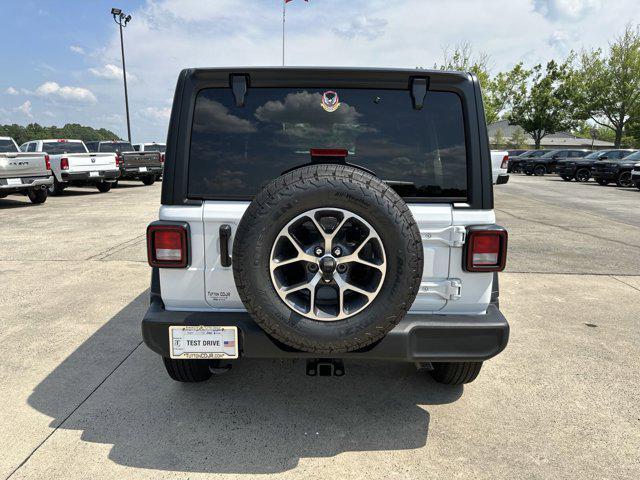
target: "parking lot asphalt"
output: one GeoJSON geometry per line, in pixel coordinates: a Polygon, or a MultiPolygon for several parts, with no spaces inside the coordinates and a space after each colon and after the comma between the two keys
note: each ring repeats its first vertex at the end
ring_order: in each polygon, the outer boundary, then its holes
{"type": "Polygon", "coordinates": [[[512,176],[510,183],[495,188],[497,219],[510,231],[508,269],[501,277],[501,307],[512,327],[510,343],[504,353],[486,363],[477,381],[464,387],[440,386],[407,364],[347,363],[347,375],[341,378],[305,377],[303,361],[241,361],[229,372],[203,384],[183,385],[170,381],[158,357],[141,344],[140,321],[148,303],[149,269],[145,261],[145,226],[158,215],[160,184],[148,187],[132,182],[103,195],[89,189],[70,190],[38,207],[19,197],[0,198],[0,218],[3,229],[0,256],[0,348],[5,354],[0,372],[0,478],[258,478],[275,475],[279,478],[478,478],[487,479],[640,478],[640,400],[636,390],[640,380],[640,332],[637,313],[640,300],[640,191],[560,182],[551,177],[512,176]]]}

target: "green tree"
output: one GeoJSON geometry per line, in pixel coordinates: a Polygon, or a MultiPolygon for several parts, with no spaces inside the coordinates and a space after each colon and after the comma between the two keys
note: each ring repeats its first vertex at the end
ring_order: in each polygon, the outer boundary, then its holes
{"type": "Polygon", "coordinates": [[[512,109],[508,116],[508,120],[511,124],[520,126],[524,131],[532,136],[536,149],[540,148],[541,140],[549,134],[564,130],[569,130],[575,123],[574,114],[571,98],[568,94],[568,87],[569,69],[567,63],[559,64],[552,60],[544,68],[540,65],[536,65],[531,71],[530,76],[529,87],[522,91],[515,92],[512,101],[512,109]]]}
{"type": "Polygon", "coordinates": [[[634,113],[640,111],[640,31],[638,27],[627,26],[624,32],[610,44],[609,51],[605,53],[600,49],[585,51],[580,55],[579,64],[574,74],[571,89],[575,105],[579,108],[578,113],[581,118],[590,118],[597,124],[614,132],[614,142],[616,147],[620,147],[623,142],[624,130],[634,113]]]}
{"type": "Polygon", "coordinates": [[[512,101],[516,95],[526,95],[527,81],[531,74],[531,71],[524,68],[522,63],[518,63],[510,71],[504,72],[500,72],[493,77],[489,77],[486,85],[483,89],[483,97],[486,120],[488,124],[490,124],[500,120],[502,115],[508,112],[512,106],[512,101]]]}
{"type": "Polygon", "coordinates": [[[0,136],[9,136],[14,138],[19,145],[30,140],[52,138],[62,138],[79,139],[84,141],[97,140],[108,140],[119,139],[119,136],[113,132],[103,128],[96,129],[78,124],[67,124],[59,128],[55,126],[46,127],[35,123],[24,126],[15,124],[7,125],[0,125],[0,136]]]}
{"type": "Polygon", "coordinates": [[[435,64],[433,68],[441,70],[448,70],[470,72],[475,74],[478,78],[482,86],[488,83],[490,76],[488,64],[489,62],[489,56],[483,52],[476,54],[473,50],[472,45],[468,42],[463,42],[452,47],[448,46],[443,48],[443,60],[442,64],[435,64]]]}
{"type": "Polygon", "coordinates": [[[442,70],[449,70],[471,72],[477,76],[481,85],[486,121],[490,124],[500,120],[502,115],[510,108],[512,99],[516,93],[523,93],[526,89],[526,81],[531,72],[524,68],[522,63],[518,63],[513,69],[507,72],[501,72],[492,77],[489,66],[490,58],[485,52],[475,53],[470,42],[464,42],[451,47],[444,47],[443,52],[443,59],[441,64],[435,64],[434,68],[442,70]]]}
{"type": "Polygon", "coordinates": [[[507,140],[507,148],[514,149],[522,149],[527,147],[526,140],[526,136],[523,130],[519,127],[514,129],[512,136],[507,140]]]}
{"type": "Polygon", "coordinates": [[[497,129],[494,134],[493,136],[493,140],[491,143],[492,148],[496,149],[500,149],[506,145],[506,138],[502,130],[501,129],[497,129]]]}

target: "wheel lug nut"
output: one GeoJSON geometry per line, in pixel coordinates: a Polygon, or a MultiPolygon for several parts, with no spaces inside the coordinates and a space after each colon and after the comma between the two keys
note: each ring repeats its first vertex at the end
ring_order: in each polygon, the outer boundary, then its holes
{"type": "Polygon", "coordinates": [[[339,273],[344,273],[347,269],[346,265],[344,264],[339,264],[337,267],[338,274],[339,273]]]}
{"type": "Polygon", "coordinates": [[[320,256],[323,255],[324,251],[324,249],[322,247],[318,246],[316,248],[315,246],[314,252],[316,256],[320,256]]]}
{"type": "Polygon", "coordinates": [[[308,265],[308,270],[313,273],[317,272],[319,268],[317,264],[311,263],[309,264],[308,265]]]}
{"type": "Polygon", "coordinates": [[[342,254],[342,251],[340,247],[336,246],[333,250],[333,255],[338,257],[339,256],[342,254]]]}
{"type": "Polygon", "coordinates": [[[327,278],[325,278],[324,281],[326,283],[330,283],[331,281],[331,279],[327,278]]]}

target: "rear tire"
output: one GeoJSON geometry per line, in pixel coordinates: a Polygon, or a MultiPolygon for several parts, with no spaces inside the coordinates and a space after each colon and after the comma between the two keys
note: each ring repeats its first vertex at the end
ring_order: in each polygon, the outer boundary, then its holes
{"type": "Polygon", "coordinates": [[[628,172],[624,172],[620,173],[617,179],[616,183],[618,187],[628,188],[634,186],[632,181],[631,180],[631,171],[626,171],[628,172]]]}
{"type": "Polygon", "coordinates": [[[107,182],[101,182],[96,185],[97,188],[100,193],[104,193],[109,192],[112,187],[111,183],[107,182]]]}
{"type": "Polygon", "coordinates": [[[200,382],[208,380],[212,375],[212,374],[209,368],[209,361],[205,360],[190,360],[192,359],[179,360],[163,357],[163,361],[168,375],[174,380],[179,382],[192,383],[200,382]]]}
{"type": "Polygon", "coordinates": [[[47,199],[48,196],[47,189],[39,188],[40,189],[33,190],[29,190],[28,192],[28,196],[30,200],[33,204],[40,204],[44,203],[47,199]]]}
{"type": "Polygon", "coordinates": [[[142,181],[144,185],[149,186],[154,184],[156,179],[155,176],[147,176],[142,178],[142,181]]]}
{"type": "Polygon", "coordinates": [[[587,169],[581,169],[576,172],[575,178],[577,182],[585,183],[588,182],[591,176],[590,171],[587,169]]]}
{"type": "Polygon", "coordinates": [[[59,195],[63,192],[64,188],[54,175],[53,178],[53,184],[48,186],[47,188],[49,196],[50,195],[55,196],[59,195]]]}
{"type": "Polygon", "coordinates": [[[534,175],[539,176],[544,176],[546,172],[546,167],[543,165],[537,165],[534,169],[533,171],[534,175]]]}
{"type": "Polygon", "coordinates": [[[483,362],[442,362],[442,363],[433,363],[434,370],[430,373],[436,382],[448,385],[460,385],[469,383],[475,380],[481,369],[483,362]]]}

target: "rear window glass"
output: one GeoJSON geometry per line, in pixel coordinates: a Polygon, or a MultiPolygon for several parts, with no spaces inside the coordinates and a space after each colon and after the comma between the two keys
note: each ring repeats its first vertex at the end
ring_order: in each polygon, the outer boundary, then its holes
{"type": "Polygon", "coordinates": [[[147,152],[165,152],[166,148],[167,147],[163,144],[153,144],[149,145],[145,145],[144,147],[144,151],[147,152]]]}
{"type": "Polygon", "coordinates": [[[16,147],[15,143],[12,140],[8,139],[0,139],[0,153],[17,152],[19,151],[16,147]]]}
{"type": "Polygon", "coordinates": [[[66,153],[86,153],[87,151],[83,143],[79,142],[43,142],[43,151],[51,155],[63,154],[66,153]]]}
{"type": "Polygon", "coordinates": [[[348,150],[347,162],[370,170],[407,198],[451,198],[464,201],[467,195],[467,159],[465,143],[465,130],[461,100],[455,93],[428,91],[422,111],[413,109],[409,91],[403,90],[346,89],[331,92],[325,89],[249,88],[244,107],[237,108],[230,88],[203,89],[197,96],[193,121],[189,167],[189,196],[204,198],[251,198],[266,183],[288,170],[311,162],[310,150],[330,148],[348,150]]]}
{"type": "Polygon", "coordinates": [[[120,152],[127,152],[134,151],[133,147],[129,143],[125,142],[107,142],[100,144],[100,152],[108,152],[112,153],[117,151],[120,152]]]}

